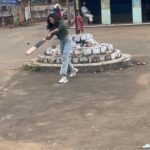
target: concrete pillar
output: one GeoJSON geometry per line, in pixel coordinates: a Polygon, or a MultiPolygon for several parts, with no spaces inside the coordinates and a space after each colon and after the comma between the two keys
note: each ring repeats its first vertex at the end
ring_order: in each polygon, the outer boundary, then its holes
{"type": "Polygon", "coordinates": [[[142,23],[142,11],[141,0],[132,0],[132,13],[133,19],[133,23],[138,24],[138,23],[142,23]]]}
{"type": "Polygon", "coordinates": [[[76,9],[79,10],[79,0],[75,0],[76,2],[76,9]]]}
{"type": "Polygon", "coordinates": [[[111,24],[111,17],[110,4],[110,0],[101,0],[101,8],[102,20],[102,24],[111,24]]]}
{"type": "Polygon", "coordinates": [[[18,6],[12,6],[11,9],[12,14],[13,18],[13,21],[14,25],[18,25],[19,24],[18,11],[18,6]]]}
{"type": "Polygon", "coordinates": [[[18,13],[19,23],[22,24],[24,23],[24,14],[22,6],[22,3],[19,3],[18,8],[18,13]]]}

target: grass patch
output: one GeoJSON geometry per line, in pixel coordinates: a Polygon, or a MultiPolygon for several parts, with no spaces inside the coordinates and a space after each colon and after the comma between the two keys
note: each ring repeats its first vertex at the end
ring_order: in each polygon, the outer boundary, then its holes
{"type": "Polygon", "coordinates": [[[43,70],[42,67],[41,67],[37,65],[33,65],[31,66],[26,64],[26,65],[23,66],[23,70],[29,71],[32,72],[41,72],[43,70]]]}

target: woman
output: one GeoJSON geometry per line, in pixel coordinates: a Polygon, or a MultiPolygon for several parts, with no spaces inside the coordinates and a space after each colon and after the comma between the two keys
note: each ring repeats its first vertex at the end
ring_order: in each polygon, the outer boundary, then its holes
{"type": "Polygon", "coordinates": [[[70,61],[70,55],[72,51],[72,41],[67,29],[67,27],[62,19],[54,13],[50,14],[49,15],[47,21],[47,26],[49,30],[48,37],[48,39],[50,39],[54,36],[52,35],[56,35],[57,37],[60,41],[60,46],[62,61],[60,72],[61,78],[58,82],[59,84],[68,82],[67,76],[68,68],[69,66],[71,70],[71,72],[70,77],[74,77],[78,71],[78,69],[73,66],[70,61]]]}

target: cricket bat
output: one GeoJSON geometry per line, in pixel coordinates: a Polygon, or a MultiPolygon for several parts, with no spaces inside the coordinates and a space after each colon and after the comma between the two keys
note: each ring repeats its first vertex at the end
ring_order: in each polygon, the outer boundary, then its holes
{"type": "Polygon", "coordinates": [[[46,42],[47,38],[48,37],[44,38],[38,42],[36,44],[26,51],[26,54],[29,55],[30,54],[37,49],[46,42]]]}

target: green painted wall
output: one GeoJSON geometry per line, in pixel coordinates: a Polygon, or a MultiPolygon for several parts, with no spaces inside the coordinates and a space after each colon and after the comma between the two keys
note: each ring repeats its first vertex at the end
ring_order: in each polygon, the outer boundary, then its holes
{"type": "Polygon", "coordinates": [[[141,0],[132,0],[132,11],[133,19],[133,23],[142,23],[142,11],[141,4],[141,0]]]}
{"type": "Polygon", "coordinates": [[[101,13],[102,17],[101,15],[102,19],[102,24],[111,24],[111,20],[110,7],[110,0],[101,0],[101,13]]]}
{"type": "MultiPolygon", "coordinates": [[[[101,0],[101,16],[102,24],[111,24],[111,14],[110,1],[112,0],[101,0]]],[[[142,11],[141,0],[132,0],[132,9],[133,23],[142,23],[142,11]]],[[[78,10],[79,7],[79,0],[76,0],[76,4],[78,10]]]]}
{"type": "Polygon", "coordinates": [[[79,10],[79,0],[75,0],[76,2],[76,9],[79,10]]]}

